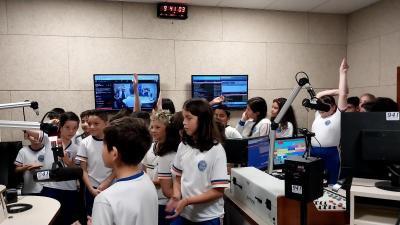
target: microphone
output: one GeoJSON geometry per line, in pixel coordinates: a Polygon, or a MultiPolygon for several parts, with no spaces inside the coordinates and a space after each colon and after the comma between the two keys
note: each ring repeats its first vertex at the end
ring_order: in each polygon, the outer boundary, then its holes
{"type": "Polygon", "coordinates": [[[303,106],[311,109],[326,112],[328,112],[330,109],[331,108],[330,105],[323,103],[320,99],[316,98],[312,99],[311,100],[306,98],[306,99],[303,100],[302,103],[303,106]]]}
{"type": "Polygon", "coordinates": [[[305,85],[305,87],[307,90],[307,91],[309,94],[311,98],[312,99],[316,98],[316,94],[314,90],[310,84],[308,83],[309,84],[305,85]]]}
{"type": "Polygon", "coordinates": [[[39,109],[38,102],[34,101],[32,101],[31,104],[31,106],[30,106],[36,114],[38,117],[39,113],[39,109]]]}
{"type": "Polygon", "coordinates": [[[33,177],[34,181],[37,182],[42,182],[57,181],[55,182],[61,181],[76,180],[82,177],[83,173],[82,169],[78,167],[73,167],[71,168],[67,167],[64,167],[60,168],[51,169],[43,170],[39,170],[34,172],[33,177]]]}

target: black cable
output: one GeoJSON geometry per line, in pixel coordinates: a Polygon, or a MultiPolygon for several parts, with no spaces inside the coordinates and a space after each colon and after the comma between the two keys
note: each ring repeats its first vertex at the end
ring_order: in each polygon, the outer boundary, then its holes
{"type": "Polygon", "coordinates": [[[21,203],[16,203],[18,204],[13,204],[7,205],[7,209],[8,213],[12,214],[17,213],[23,212],[28,210],[32,208],[33,206],[31,204],[21,203]]]}
{"type": "Polygon", "coordinates": [[[26,121],[25,110],[24,111],[25,107],[22,108],[23,112],[23,121],[26,121]]]}

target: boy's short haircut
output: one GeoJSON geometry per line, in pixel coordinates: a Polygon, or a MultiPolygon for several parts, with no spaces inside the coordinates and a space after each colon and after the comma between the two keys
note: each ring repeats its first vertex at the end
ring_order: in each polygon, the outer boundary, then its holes
{"type": "Polygon", "coordinates": [[[69,111],[70,112],[66,112],[60,115],[59,122],[60,127],[63,127],[67,121],[76,121],[78,124],[79,126],[80,121],[78,116],[73,112],[69,111]]]}
{"type": "Polygon", "coordinates": [[[121,160],[124,164],[131,165],[138,165],[142,160],[149,149],[152,142],[152,138],[145,122],[141,119],[129,117],[122,117],[124,118],[117,119],[111,122],[104,130],[104,143],[107,147],[108,151],[111,151],[114,146],[117,149],[121,160]]]}
{"type": "Polygon", "coordinates": [[[110,122],[115,121],[113,120],[119,119],[126,116],[130,116],[132,113],[133,112],[129,109],[127,108],[123,108],[110,118],[109,121],[110,122]]]}
{"type": "Polygon", "coordinates": [[[53,119],[57,119],[59,118],[61,114],[65,113],[65,110],[62,108],[54,108],[50,111],[49,112],[47,117],[51,120],[53,119]]]}
{"type": "Polygon", "coordinates": [[[352,96],[354,97],[349,97],[347,100],[348,104],[350,104],[356,107],[359,106],[360,100],[357,96],[352,96]]]}
{"type": "Polygon", "coordinates": [[[89,116],[91,110],[86,110],[82,112],[81,111],[80,117],[81,119],[85,117],[89,116]]]}
{"type": "Polygon", "coordinates": [[[88,112],[88,116],[96,116],[98,117],[105,122],[108,122],[108,113],[106,111],[96,110],[91,110],[88,112]]]}
{"type": "Polygon", "coordinates": [[[230,113],[231,115],[230,111],[229,111],[227,106],[222,104],[217,105],[214,109],[214,111],[217,109],[223,110],[227,116],[229,119],[230,117],[230,113]]]}
{"type": "Polygon", "coordinates": [[[134,112],[130,115],[134,118],[138,118],[144,120],[148,126],[150,123],[150,113],[145,111],[140,111],[138,112],[134,112]]]}

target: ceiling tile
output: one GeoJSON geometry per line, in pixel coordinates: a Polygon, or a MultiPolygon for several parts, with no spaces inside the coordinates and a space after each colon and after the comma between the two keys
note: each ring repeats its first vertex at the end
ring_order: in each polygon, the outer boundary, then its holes
{"type": "Polygon", "coordinates": [[[357,10],[375,3],[379,1],[379,0],[330,0],[312,9],[311,12],[326,13],[336,13],[347,14],[353,12],[357,10]]]}
{"type": "Polygon", "coordinates": [[[275,10],[290,11],[297,11],[306,12],[319,5],[327,1],[328,0],[277,0],[279,1],[275,1],[266,7],[264,8],[267,9],[275,10]]]}
{"type": "Polygon", "coordinates": [[[112,1],[120,1],[142,3],[148,3],[169,2],[173,2],[184,3],[190,5],[202,6],[221,7],[243,8],[277,10],[286,11],[309,12],[328,13],[332,13],[347,14],[380,1],[381,0],[109,0],[112,1]]]}
{"type": "Polygon", "coordinates": [[[227,7],[240,8],[259,9],[263,9],[268,5],[275,1],[276,0],[253,0],[249,1],[237,0],[223,0],[217,5],[220,7],[227,7]]]}

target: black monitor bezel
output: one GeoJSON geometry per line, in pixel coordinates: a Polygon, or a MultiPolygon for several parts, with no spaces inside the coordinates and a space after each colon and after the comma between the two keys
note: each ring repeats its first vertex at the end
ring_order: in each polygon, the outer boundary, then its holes
{"type": "MultiPolygon", "coordinates": [[[[191,94],[192,98],[196,98],[198,96],[194,96],[194,88],[193,77],[198,76],[207,76],[224,77],[241,76],[245,76],[247,79],[247,85],[246,90],[247,94],[247,98],[246,102],[247,102],[249,98],[248,99],[249,93],[249,78],[248,74],[236,74],[232,75],[226,74],[221,75],[215,74],[192,74],[191,77],[191,94]]],[[[247,103],[245,106],[237,107],[230,107],[226,105],[228,110],[242,110],[246,108],[247,107],[247,103]]]]}
{"type": "MultiPolygon", "coordinates": [[[[117,74],[111,73],[113,74],[93,74],[93,84],[94,102],[94,108],[97,110],[105,111],[110,112],[117,112],[122,109],[101,109],[97,107],[96,102],[96,89],[95,84],[96,80],[96,76],[132,76],[132,78],[134,74],[117,74]]],[[[160,91],[160,74],[156,73],[149,73],[143,74],[141,73],[137,76],[148,75],[154,76],[155,74],[158,78],[157,87],[157,98],[158,100],[161,89],[160,91]]],[[[148,112],[152,111],[152,108],[141,108],[141,111],[148,111],[148,112]]],[[[154,108],[154,104],[158,104],[156,100],[153,105],[154,108]]]]}

